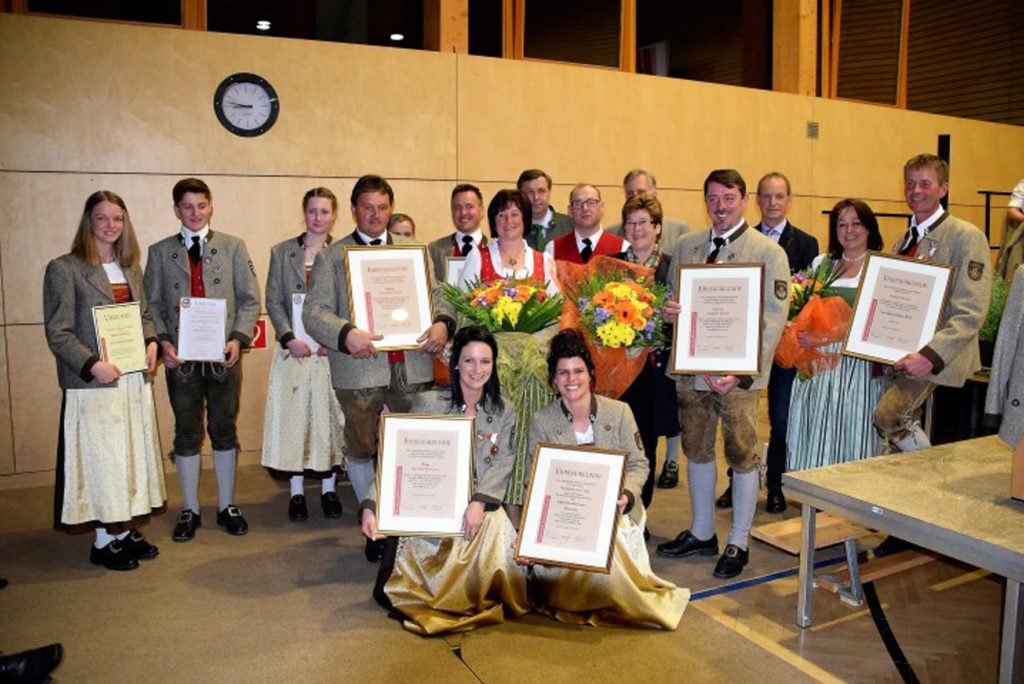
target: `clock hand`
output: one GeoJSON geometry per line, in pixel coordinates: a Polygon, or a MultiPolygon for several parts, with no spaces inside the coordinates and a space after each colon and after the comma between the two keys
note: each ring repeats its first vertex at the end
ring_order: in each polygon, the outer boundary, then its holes
{"type": "Polygon", "coordinates": [[[248,104],[244,104],[233,101],[225,101],[224,104],[231,107],[238,108],[243,108],[252,109],[254,105],[248,104]]]}

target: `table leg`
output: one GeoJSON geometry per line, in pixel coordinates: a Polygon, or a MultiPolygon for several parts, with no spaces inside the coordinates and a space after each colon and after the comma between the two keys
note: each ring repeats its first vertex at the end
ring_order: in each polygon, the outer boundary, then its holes
{"type": "Polygon", "coordinates": [[[1022,628],[1022,617],[1024,617],[1024,594],[1021,590],[1021,583],[1008,578],[1006,582],[1000,652],[998,681],[1002,684],[1011,684],[1015,682],[1019,682],[1022,674],[1019,649],[1019,645],[1024,637],[1024,628],[1022,628]]]}
{"type": "Polygon", "coordinates": [[[798,578],[798,590],[797,623],[800,627],[805,628],[811,625],[812,618],[814,577],[815,539],[816,509],[809,504],[803,503],[802,509],[801,545],[798,578]]]}

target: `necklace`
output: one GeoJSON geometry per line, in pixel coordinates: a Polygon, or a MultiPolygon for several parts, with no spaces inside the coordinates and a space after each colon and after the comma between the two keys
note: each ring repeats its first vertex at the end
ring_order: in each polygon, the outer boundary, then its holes
{"type": "Polygon", "coordinates": [[[515,267],[518,262],[516,256],[511,255],[505,251],[499,248],[500,253],[503,259],[508,261],[510,267],[515,267]]]}
{"type": "Polygon", "coordinates": [[[842,260],[849,263],[855,263],[864,260],[869,252],[865,251],[856,257],[848,257],[845,252],[845,250],[841,257],[842,260]]]}

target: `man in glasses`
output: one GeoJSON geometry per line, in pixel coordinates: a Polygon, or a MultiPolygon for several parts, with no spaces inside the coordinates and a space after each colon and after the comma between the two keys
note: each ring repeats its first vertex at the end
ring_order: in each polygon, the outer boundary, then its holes
{"type": "Polygon", "coordinates": [[[602,229],[601,224],[604,208],[604,204],[600,192],[595,186],[588,184],[579,184],[570,192],[569,210],[573,225],[573,232],[562,236],[549,243],[545,250],[557,260],[586,264],[594,255],[614,255],[624,251],[630,245],[627,241],[602,229]]]}

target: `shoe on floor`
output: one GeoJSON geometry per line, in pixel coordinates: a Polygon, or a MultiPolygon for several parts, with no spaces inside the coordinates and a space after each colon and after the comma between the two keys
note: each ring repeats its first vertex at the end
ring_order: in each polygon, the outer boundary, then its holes
{"type": "Polygon", "coordinates": [[[308,511],[305,496],[301,494],[297,494],[290,498],[288,509],[288,518],[292,521],[305,521],[308,517],[308,511]]]}
{"type": "Polygon", "coordinates": [[[138,560],[118,540],[114,540],[102,548],[92,546],[90,550],[90,562],[95,565],[101,565],[107,569],[118,571],[128,571],[138,568],[138,560]]]}
{"type": "Polygon", "coordinates": [[[906,541],[890,535],[885,538],[873,551],[873,556],[879,558],[893,555],[897,553],[915,548],[914,545],[906,541]]]}
{"type": "Polygon", "coordinates": [[[766,499],[766,512],[776,514],[784,512],[787,508],[787,503],[785,498],[781,489],[770,488],[767,492],[766,499]]]}
{"type": "Polygon", "coordinates": [[[740,574],[747,563],[749,555],[747,550],[740,549],[737,545],[728,544],[723,553],[716,564],[713,575],[718,578],[726,579],[734,577],[740,574]]]}
{"type": "Polygon", "coordinates": [[[177,542],[185,542],[194,538],[196,529],[201,527],[201,514],[189,510],[183,510],[180,515],[177,523],[174,528],[172,535],[172,539],[177,542]]]}
{"type": "Polygon", "coordinates": [[[386,543],[386,539],[372,540],[367,538],[365,545],[365,555],[368,562],[380,562],[382,559],[385,551],[386,543]]]}
{"type": "Polygon", "coordinates": [[[724,509],[732,508],[732,499],[731,482],[724,492],[720,495],[716,501],[716,507],[724,509]]]}
{"type": "Polygon", "coordinates": [[[0,655],[0,682],[19,682],[30,683],[51,681],[49,676],[58,666],[62,660],[64,651],[61,644],[57,643],[9,655],[0,655]]]}
{"type": "Polygon", "coordinates": [[[718,540],[716,534],[707,540],[699,540],[687,529],[681,533],[673,540],[660,544],[656,548],[657,554],[664,557],[681,558],[695,554],[703,556],[713,556],[718,554],[718,540]]]}
{"type": "Polygon", "coordinates": [[[657,487],[667,489],[675,488],[678,484],[678,463],[675,461],[666,461],[661,474],[657,482],[657,487]]]}
{"type": "Polygon", "coordinates": [[[226,531],[233,536],[238,536],[245,535],[248,531],[248,525],[237,506],[231,504],[217,514],[217,524],[225,527],[226,531]]]}
{"type": "Polygon", "coordinates": [[[121,545],[136,558],[140,560],[148,560],[153,559],[159,554],[159,550],[157,546],[150,544],[138,530],[131,530],[127,536],[120,541],[121,545]]]}
{"type": "Polygon", "coordinates": [[[332,491],[321,494],[321,507],[325,518],[337,518],[342,516],[343,512],[343,508],[339,498],[336,492],[332,491]]]}

